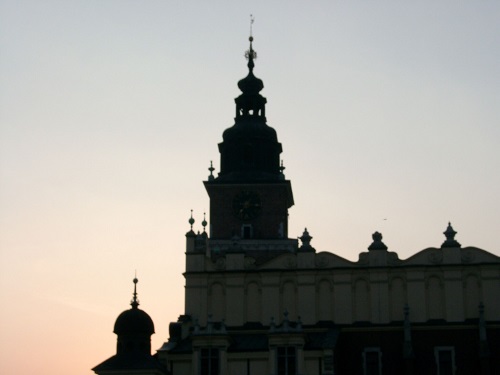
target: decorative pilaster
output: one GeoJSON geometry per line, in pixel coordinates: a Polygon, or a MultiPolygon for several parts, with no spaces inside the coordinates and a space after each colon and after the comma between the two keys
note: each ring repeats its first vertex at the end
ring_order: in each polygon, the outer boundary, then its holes
{"type": "Polygon", "coordinates": [[[413,351],[411,333],[411,328],[409,316],[409,308],[408,304],[405,304],[404,309],[404,333],[403,354],[405,366],[405,374],[410,375],[414,374],[414,362],[415,356],[413,351]]]}
{"type": "Polygon", "coordinates": [[[490,364],[490,352],[487,337],[486,325],[484,315],[484,305],[481,301],[478,306],[479,312],[479,341],[480,339],[479,346],[479,355],[480,359],[481,375],[491,375],[490,364]]]}

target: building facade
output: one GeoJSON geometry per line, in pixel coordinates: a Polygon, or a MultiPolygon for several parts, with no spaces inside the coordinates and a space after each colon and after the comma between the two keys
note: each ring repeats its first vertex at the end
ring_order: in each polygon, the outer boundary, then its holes
{"type": "MultiPolygon", "coordinates": [[[[176,322],[170,324],[169,340],[154,354],[144,353],[142,364],[113,366],[111,359],[93,369],[98,374],[139,374],[168,373],[174,375],[239,375],[429,374],[448,375],[471,374],[500,374],[500,258],[481,249],[461,246],[455,239],[456,233],[449,223],[444,233],[444,242],[438,247],[425,249],[404,260],[386,247],[379,232],[372,234],[372,244],[353,262],[328,252],[318,252],[311,244],[312,238],[306,228],[299,240],[288,237],[288,210],[294,203],[291,182],[285,178],[280,160],[282,149],[275,130],[267,125],[265,114],[266,99],[260,94],[264,83],[253,74],[255,54],[250,37],[250,47],[247,53],[249,74],[237,83],[242,93],[236,100],[235,124],[223,132],[223,141],[218,145],[220,154],[220,172],[214,177],[212,167],[204,185],[210,199],[210,225],[204,220],[202,233],[193,231],[194,220],[190,219],[191,229],[186,235],[185,310],[176,322]]],[[[139,337],[151,336],[151,327],[143,323],[139,337]]],[[[118,358],[125,329],[116,329],[118,340],[118,358]]]]}

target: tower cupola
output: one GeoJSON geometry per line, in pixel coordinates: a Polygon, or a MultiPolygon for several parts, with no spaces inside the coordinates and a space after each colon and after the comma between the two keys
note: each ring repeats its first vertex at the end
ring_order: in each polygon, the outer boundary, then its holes
{"type": "Polygon", "coordinates": [[[237,120],[244,117],[248,117],[261,118],[265,123],[265,105],[267,101],[259,92],[264,88],[263,81],[255,76],[253,73],[254,65],[255,67],[254,60],[258,57],[252,46],[253,38],[251,35],[249,39],[250,43],[249,51],[246,51],[245,56],[248,60],[248,64],[247,64],[249,71],[247,76],[238,82],[238,86],[242,93],[240,96],[235,99],[236,107],[236,118],[237,120]]]}
{"type": "Polygon", "coordinates": [[[257,54],[253,48],[253,37],[249,36],[250,46],[245,55],[248,60],[248,75],[237,83],[242,93],[235,99],[236,111],[235,124],[223,132],[223,142],[218,145],[221,156],[221,166],[218,178],[219,181],[238,182],[274,181],[280,179],[280,155],[283,146],[278,142],[276,131],[266,124],[265,107],[267,100],[260,93],[264,86],[263,81],[253,74],[257,54]]]}
{"type": "Polygon", "coordinates": [[[137,297],[137,285],[138,279],[134,277],[134,291],[131,303],[132,308],[121,313],[116,320],[114,327],[114,333],[118,336],[117,341],[117,355],[126,355],[130,356],[139,355],[150,355],[151,351],[151,335],[154,334],[154,324],[150,316],[145,312],[138,308],[139,304],[137,297]]]}

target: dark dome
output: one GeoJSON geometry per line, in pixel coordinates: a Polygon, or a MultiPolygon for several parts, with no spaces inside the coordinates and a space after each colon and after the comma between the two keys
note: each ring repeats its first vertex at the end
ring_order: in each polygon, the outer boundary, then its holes
{"type": "Polygon", "coordinates": [[[154,324],[150,316],[145,312],[137,308],[132,308],[121,313],[118,317],[115,323],[114,328],[114,333],[118,335],[137,334],[146,335],[150,336],[155,333],[154,328],[154,324]]]}
{"type": "Polygon", "coordinates": [[[244,78],[239,81],[238,84],[239,89],[245,94],[255,95],[257,94],[264,88],[263,81],[255,76],[251,70],[248,75],[244,78]]]}

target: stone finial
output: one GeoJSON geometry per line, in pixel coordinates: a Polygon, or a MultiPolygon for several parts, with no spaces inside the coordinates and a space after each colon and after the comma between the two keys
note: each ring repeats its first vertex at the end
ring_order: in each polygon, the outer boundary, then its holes
{"type": "Polygon", "coordinates": [[[195,219],[193,217],[193,211],[191,208],[191,213],[190,217],[188,221],[190,225],[190,230],[186,233],[186,237],[195,237],[195,234],[193,230],[193,224],[195,223],[195,219]]]}
{"type": "Polygon", "coordinates": [[[208,223],[207,224],[206,217],[206,213],[204,212],[203,216],[203,220],[201,224],[202,224],[203,228],[203,233],[206,233],[206,227],[208,223]]]}
{"type": "Polygon", "coordinates": [[[280,172],[280,179],[284,180],[285,178],[284,171],[286,168],[283,163],[283,160],[281,160],[281,164],[279,168],[280,172]]]}
{"type": "Polygon", "coordinates": [[[383,236],[382,235],[382,234],[377,231],[371,235],[373,240],[372,244],[368,247],[368,250],[385,250],[385,252],[388,248],[382,241],[383,236]]]}
{"type": "Polygon", "coordinates": [[[190,225],[190,229],[193,230],[193,224],[195,223],[195,219],[193,217],[193,211],[191,208],[191,215],[189,220],[188,221],[190,225]]]}
{"type": "Polygon", "coordinates": [[[452,227],[450,222],[449,221],[447,229],[442,233],[445,235],[446,239],[441,246],[441,248],[460,248],[461,244],[455,240],[455,236],[457,233],[452,227]]]}
{"type": "Polygon", "coordinates": [[[306,227],[301,237],[299,237],[299,238],[302,243],[301,247],[300,248],[301,251],[314,251],[314,249],[310,244],[311,241],[313,237],[311,236],[310,235],[306,227]]]}

